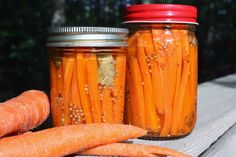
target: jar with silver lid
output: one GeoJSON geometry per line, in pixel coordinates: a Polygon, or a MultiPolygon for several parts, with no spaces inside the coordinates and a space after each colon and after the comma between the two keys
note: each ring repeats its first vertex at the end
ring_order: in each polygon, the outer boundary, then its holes
{"type": "Polygon", "coordinates": [[[57,126],[73,124],[100,123],[123,123],[124,100],[126,65],[126,58],[127,36],[128,30],[123,28],[97,27],[57,27],[55,28],[50,28],[47,45],[50,55],[50,90],[51,106],[53,121],[53,125],[57,126]]]}

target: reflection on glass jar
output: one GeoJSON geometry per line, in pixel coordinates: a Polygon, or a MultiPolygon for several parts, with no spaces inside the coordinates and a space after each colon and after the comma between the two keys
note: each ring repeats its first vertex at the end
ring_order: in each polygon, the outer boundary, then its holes
{"type": "MultiPolygon", "coordinates": [[[[183,21],[180,23],[179,21],[165,22],[158,22],[159,18],[159,13],[156,17],[156,21],[137,22],[137,17],[142,15],[133,16],[139,9],[139,13],[147,9],[154,14],[154,12],[161,13],[164,9],[169,10],[173,10],[173,15],[176,8],[182,9],[183,13],[186,6],[179,5],[136,5],[127,8],[128,12],[126,16],[127,26],[131,31],[128,43],[129,44],[127,62],[128,60],[127,75],[127,79],[126,114],[125,119],[126,123],[132,124],[148,130],[148,134],[146,138],[165,137],[177,137],[189,134],[192,130],[195,124],[196,118],[197,79],[197,50],[198,52],[197,40],[194,33],[196,25],[196,23],[183,21]]],[[[194,11],[197,10],[193,7],[187,6],[194,11]]],[[[170,18],[166,14],[166,19],[170,18]]],[[[146,20],[144,17],[142,21],[146,20]]]]}
{"type": "MultiPolygon", "coordinates": [[[[106,28],[108,29],[93,27],[78,27],[81,28],[93,28],[88,36],[88,31],[82,30],[75,32],[71,30],[74,34],[65,33],[66,38],[74,39],[76,35],[76,40],[68,46],[68,42],[64,40],[64,44],[55,41],[55,36],[49,37],[48,45],[50,54],[50,67],[51,89],[50,87],[51,107],[54,126],[73,124],[98,123],[123,123],[124,99],[125,85],[126,63],[126,45],[127,47],[126,39],[127,29],[116,29],[106,28]],[[106,35],[110,34],[114,37],[110,37],[106,35]],[[116,33],[121,33],[122,35],[116,35],[116,33]],[[97,39],[95,43],[93,41],[97,39]],[[107,40],[109,39],[110,43],[107,40]]],[[[57,35],[61,33],[57,32],[57,35]]]]}

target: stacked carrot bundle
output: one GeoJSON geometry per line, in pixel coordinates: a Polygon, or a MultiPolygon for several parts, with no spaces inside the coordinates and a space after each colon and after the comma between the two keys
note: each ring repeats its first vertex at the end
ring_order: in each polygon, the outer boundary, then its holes
{"type": "Polygon", "coordinates": [[[43,157],[60,157],[77,153],[91,155],[138,156],[148,156],[170,155],[176,157],[188,157],[188,155],[166,148],[154,146],[119,143],[114,143],[132,138],[136,138],[145,135],[146,131],[140,128],[129,125],[117,124],[95,124],[73,125],[64,126],[52,128],[36,132],[29,132],[19,135],[7,137],[1,137],[13,133],[23,133],[41,124],[47,117],[49,113],[49,102],[47,96],[43,92],[35,90],[29,90],[17,97],[0,104],[0,138],[0,157],[43,157]]]}
{"type": "Polygon", "coordinates": [[[124,49],[115,48],[110,52],[106,52],[101,49],[94,53],[92,49],[80,48],[67,49],[59,48],[54,48],[51,52],[50,70],[51,78],[51,94],[52,112],[54,124],[56,126],[71,124],[100,123],[100,122],[109,123],[122,123],[123,121],[124,100],[125,84],[126,56],[124,49]]]}
{"type": "Polygon", "coordinates": [[[197,42],[193,32],[189,31],[186,29],[180,29],[176,26],[172,25],[171,28],[164,29],[160,27],[156,28],[140,30],[131,36],[129,40],[127,76],[128,92],[126,100],[126,122],[145,129],[153,135],[162,137],[183,135],[189,133],[192,129],[195,122],[196,106],[197,70],[197,42]]]}

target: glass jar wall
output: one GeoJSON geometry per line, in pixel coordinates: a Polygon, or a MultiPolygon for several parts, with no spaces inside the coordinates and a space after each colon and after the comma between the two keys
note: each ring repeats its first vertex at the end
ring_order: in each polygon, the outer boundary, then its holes
{"type": "MultiPolygon", "coordinates": [[[[132,21],[126,25],[130,30],[129,44],[127,62],[128,60],[127,73],[127,88],[125,121],[126,123],[135,125],[148,130],[147,138],[154,138],[159,137],[170,138],[177,137],[189,134],[192,130],[195,124],[197,112],[196,110],[197,88],[197,50],[198,52],[197,40],[194,33],[196,24],[192,23],[183,23],[173,22],[169,23],[149,21],[148,23],[132,21]]],[[[159,9],[156,5],[153,9],[159,9]]],[[[133,13],[128,13],[129,15],[133,13]]]]}
{"type": "Polygon", "coordinates": [[[110,29],[106,31],[104,29],[92,27],[95,29],[91,30],[89,36],[87,31],[81,30],[73,33],[73,35],[66,33],[67,35],[63,37],[71,39],[76,38],[76,40],[69,43],[65,40],[63,45],[57,41],[60,33],[56,32],[56,37],[52,36],[49,40],[48,44],[50,55],[50,70],[51,86],[50,90],[51,106],[54,127],[55,126],[74,124],[97,123],[123,123],[124,100],[126,69],[126,46],[127,46],[125,34],[127,34],[127,29],[115,30],[110,29]],[[123,37],[116,36],[116,32],[123,33],[123,37]],[[90,39],[98,38],[96,42],[90,39]],[[113,38],[117,40],[113,43],[113,38]],[[83,35],[85,31],[87,35],[83,35]],[[120,37],[120,41],[116,39],[120,37]]]}

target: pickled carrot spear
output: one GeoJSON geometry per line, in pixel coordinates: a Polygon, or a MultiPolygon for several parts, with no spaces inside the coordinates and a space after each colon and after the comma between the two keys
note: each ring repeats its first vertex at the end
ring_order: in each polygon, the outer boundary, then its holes
{"type": "Polygon", "coordinates": [[[179,123],[179,127],[178,125],[180,133],[185,131],[182,130],[186,127],[184,126],[187,125],[189,116],[188,114],[191,109],[190,107],[194,106],[190,104],[193,102],[191,101],[192,97],[191,99],[190,88],[191,88],[190,79],[188,79],[186,86],[184,95],[183,100],[183,107],[181,111],[181,115],[179,123]]]}
{"type": "Polygon", "coordinates": [[[189,68],[190,70],[189,61],[189,46],[188,31],[186,30],[182,30],[180,31],[181,39],[181,43],[183,48],[182,49],[183,68],[181,80],[179,90],[177,102],[174,107],[173,117],[172,130],[171,132],[174,134],[178,134],[179,128],[180,128],[181,114],[181,110],[182,112],[184,105],[183,107],[184,94],[186,90],[187,83],[189,78],[189,68]]]}
{"type": "Polygon", "coordinates": [[[83,124],[84,122],[84,115],[81,104],[81,100],[79,90],[79,86],[77,80],[78,80],[77,77],[77,66],[75,63],[73,72],[72,76],[71,93],[72,97],[71,100],[71,104],[69,105],[72,105],[70,109],[69,110],[70,114],[70,118],[72,122],[72,124],[83,124]]]}
{"type": "MultiPolygon", "coordinates": [[[[112,92],[111,88],[108,87],[104,87],[102,93],[103,97],[102,104],[102,109],[104,121],[106,123],[114,123],[113,105],[112,104],[112,92]]],[[[120,105],[119,103],[118,105],[120,105]]]]}
{"type": "MultiPolygon", "coordinates": [[[[176,81],[176,86],[174,96],[173,108],[174,110],[176,105],[177,107],[179,93],[180,89],[180,85],[182,74],[182,46],[185,46],[183,45],[182,44],[181,39],[181,35],[179,30],[172,30],[172,31],[174,35],[175,44],[176,58],[177,68],[176,79],[175,77],[176,81]]],[[[173,120],[174,122],[175,118],[173,115],[173,120]]]]}
{"type": "Polygon", "coordinates": [[[135,34],[131,36],[128,40],[128,56],[127,54],[128,58],[128,59],[132,59],[131,58],[136,56],[137,54],[137,45],[136,47],[137,40],[140,35],[139,31],[138,33],[137,31],[135,34]]]}
{"type": "Polygon", "coordinates": [[[177,68],[177,54],[176,47],[175,43],[176,44],[173,31],[170,30],[165,32],[165,41],[167,41],[167,51],[166,49],[168,60],[168,74],[169,90],[170,98],[169,98],[171,101],[171,106],[173,106],[175,93],[176,87],[177,68]]]}
{"type": "Polygon", "coordinates": [[[98,80],[98,67],[96,54],[92,54],[88,56],[87,61],[87,78],[89,94],[89,97],[92,110],[93,118],[93,122],[98,123],[102,122],[102,112],[101,105],[99,97],[98,80]]]}
{"type": "Polygon", "coordinates": [[[126,71],[126,56],[121,54],[117,54],[116,57],[116,64],[115,68],[116,74],[114,81],[114,89],[113,94],[116,99],[113,106],[114,120],[115,123],[121,123],[123,122],[124,104],[125,87],[126,71]]]}
{"type": "Polygon", "coordinates": [[[65,115],[64,116],[65,124],[69,124],[70,123],[69,116],[69,102],[70,104],[69,100],[71,100],[71,91],[70,93],[71,88],[72,76],[75,62],[75,58],[70,57],[68,56],[64,56],[63,58],[62,56],[63,73],[63,78],[64,76],[63,80],[64,80],[63,84],[63,88],[64,94],[63,93],[64,107],[64,111],[65,115]]]}
{"type": "Polygon", "coordinates": [[[140,71],[138,62],[137,58],[132,58],[130,62],[130,69],[131,73],[132,83],[133,86],[130,88],[133,88],[134,92],[133,99],[135,99],[136,103],[137,103],[135,107],[133,103],[132,106],[132,108],[136,108],[137,106],[137,113],[133,113],[136,114],[138,114],[139,121],[137,125],[138,126],[142,128],[145,128],[145,108],[144,97],[143,88],[141,72],[140,71]]]}
{"type": "Polygon", "coordinates": [[[83,125],[70,125],[52,128],[32,133],[28,133],[16,136],[9,137],[0,139],[0,157],[60,157],[68,155],[97,146],[121,141],[126,140],[132,138],[136,138],[145,135],[146,131],[140,128],[129,125],[115,124],[85,124],[83,125]]]}
{"type": "Polygon", "coordinates": [[[143,41],[146,41],[142,34],[142,38],[139,38],[137,42],[138,47],[138,51],[137,53],[140,69],[141,75],[143,79],[144,85],[143,87],[144,91],[143,90],[144,94],[145,113],[145,125],[146,129],[154,131],[154,130],[157,131],[158,129],[158,119],[156,111],[156,109],[153,102],[154,98],[153,97],[152,82],[148,66],[146,60],[146,56],[145,54],[143,41]]]}
{"type": "Polygon", "coordinates": [[[78,53],[76,55],[77,73],[77,82],[78,82],[81,100],[81,104],[83,109],[85,120],[86,123],[92,123],[93,121],[91,113],[92,113],[91,110],[90,104],[89,102],[88,91],[85,90],[89,88],[84,85],[87,85],[87,71],[86,60],[83,55],[84,54],[78,53]]]}
{"type": "Polygon", "coordinates": [[[154,33],[156,33],[154,37],[153,34],[154,29],[152,29],[151,32],[153,37],[152,37],[154,49],[155,54],[154,55],[154,60],[152,68],[152,82],[154,98],[154,102],[156,106],[156,110],[157,110],[159,114],[163,115],[164,113],[164,103],[163,92],[161,91],[165,90],[161,87],[163,86],[162,83],[161,77],[160,70],[158,66],[158,56],[160,47],[160,43],[161,31],[157,31],[154,33]]]}
{"type": "Polygon", "coordinates": [[[136,156],[145,157],[155,157],[160,155],[176,157],[190,157],[190,156],[180,152],[167,148],[158,146],[148,145],[139,144],[119,143],[111,143],[113,144],[109,144],[101,146],[100,146],[83,151],[81,154],[88,155],[108,156],[129,156],[138,157],[136,156]]]}
{"type": "MultiPolygon", "coordinates": [[[[195,120],[193,117],[195,110],[197,94],[197,57],[197,46],[192,44],[194,44],[195,43],[191,43],[189,48],[190,50],[189,54],[190,72],[188,83],[190,85],[186,88],[189,90],[185,92],[187,93],[188,91],[188,97],[186,96],[188,100],[184,100],[188,102],[188,104],[185,103],[184,105],[185,105],[183,113],[185,118],[185,123],[186,123],[183,127],[185,132],[189,132],[191,130],[192,126],[193,125],[195,120]]],[[[196,42],[195,40],[194,42],[196,42]]]]}
{"type": "Polygon", "coordinates": [[[57,118],[60,116],[61,116],[61,108],[60,103],[59,105],[57,99],[58,94],[58,90],[57,83],[58,85],[57,79],[58,81],[57,76],[58,78],[57,69],[53,59],[54,57],[55,56],[51,56],[50,63],[49,62],[50,66],[50,99],[52,115],[53,123],[54,126],[58,126],[61,125],[61,118],[57,118]]]}
{"type": "Polygon", "coordinates": [[[131,73],[129,69],[127,71],[127,84],[128,92],[127,97],[128,101],[126,101],[126,106],[129,105],[127,112],[127,117],[128,119],[127,124],[131,124],[137,126],[139,126],[140,120],[138,113],[138,111],[137,107],[133,107],[133,104],[137,104],[136,101],[137,101],[136,98],[135,93],[133,87],[134,87],[133,82],[131,77],[131,73]]]}
{"type": "Polygon", "coordinates": [[[152,32],[152,34],[156,45],[157,43],[161,46],[155,46],[159,48],[159,51],[157,51],[158,65],[160,73],[161,85],[162,86],[161,89],[163,94],[164,106],[164,121],[163,126],[161,132],[161,136],[167,136],[169,133],[171,127],[172,119],[172,107],[171,100],[169,83],[168,79],[169,69],[167,51],[167,46],[165,40],[162,39],[165,38],[165,32],[162,31],[157,29],[153,29],[152,32]]]}
{"type": "Polygon", "coordinates": [[[62,60],[60,56],[60,62],[61,62],[58,68],[57,69],[57,99],[56,97],[57,105],[62,109],[58,110],[58,115],[54,115],[58,118],[55,119],[59,119],[59,123],[58,125],[56,124],[53,126],[58,126],[63,125],[65,124],[65,120],[64,105],[65,103],[63,99],[64,92],[63,87],[64,89],[64,82],[63,73],[63,69],[62,60]]]}

